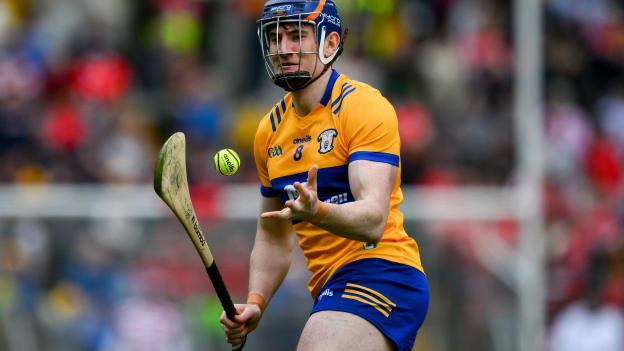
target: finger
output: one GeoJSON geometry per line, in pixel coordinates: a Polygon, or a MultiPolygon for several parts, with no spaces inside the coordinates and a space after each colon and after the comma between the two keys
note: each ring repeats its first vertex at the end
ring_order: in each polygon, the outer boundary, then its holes
{"type": "Polygon", "coordinates": [[[227,340],[231,345],[236,346],[242,344],[244,338],[236,338],[234,339],[229,339],[227,340]]]}
{"type": "Polygon", "coordinates": [[[256,317],[259,317],[262,313],[258,306],[251,305],[243,311],[238,315],[236,317],[247,322],[252,320],[256,317]]]}
{"type": "Polygon", "coordinates": [[[230,343],[234,344],[237,344],[243,341],[245,337],[246,337],[248,333],[247,329],[244,330],[235,334],[231,334],[226,336],[226,339],[227,337],[228,341],[233,341],[230,343]]]}
{"type": "Polygon", "coordinates": [[[244,312],[249,310],[249,306],[246,304],[237,304],[235,305],[236,313],[231,321],[232,321],[241,325],[244,326],[247,321],[249,318],[249,313],[244,312]]]}
{"type": "Polygon", "coordinates": [[[220,321],[220,322],[226,331],[229,330],[234,330],[240,328],[244,326],[244,323],[241,323],[234,321],[229,320],[226,315],[226,317],[225,318],[221,318],[220,321]]]}
{"type": "Polygon", "coordinates": [[[260,215],[261,220],[262,219],[267,219],[271,218],[276,219],[291,219],[292,214],[290,208],[286,208],[279,211],[277,211],[265,212],[260,215]]]}
{"type": "Polygon", "coordinates": [[[308,201],[310,196],[309,190],[300,183],[299,182],[295,182],[293,185],[299,194],[299,197],[304,201],[308,201]]]}
{"type": "Polygon", "coordinates": [[[281,211],[272,211],[270,212],[265,212],[260,215],[261,220],[262,219],[275,218],[279,218],[281,213],[281,211]]]}
{"type": "Polygon", "coordinates": [[[227,334],[227,338],[231,340],[238,339],[243,339],[247,334],[247,328],[242,328],[242,329],[234,333],[231,333],[227,334]]]}
{"type": "MultiPolygon", "coordinates": [[[[230,320],[227,316],[225,312],[222,312],[222,313],[220,317],[220,323],[227,329],[235,329],[244,327],[244,320],[243,322],[234,320],[230,320]]],[[[244,307],[245,306],[241,307],[236,306],[237,312],[240,313],[243,311],[244,307]]]]}
{"type": "Polygon", "coordinates": [[[245,329],[246,331],[246,327],[244,324],[236,328],[231,329],[226,327],[225,326],[224,331],[227,337],[230,338],[239,336],[244,333],[245,329]]]}
{"type": "Polygon", "coordinates": [[[229,327],[232,322],[228,319],[225,313],[226,312],[222,312],[221,316],[220,316],[219,320],[222,325],[227,326],[229,327]]]}
{"type": "Polygon", "coordinates": [[[316,190],[317,188],[317,176],[319,168],[316,164],[309,169],[308,174],[308,178],[307,182],[309,187],[316,190]]]}

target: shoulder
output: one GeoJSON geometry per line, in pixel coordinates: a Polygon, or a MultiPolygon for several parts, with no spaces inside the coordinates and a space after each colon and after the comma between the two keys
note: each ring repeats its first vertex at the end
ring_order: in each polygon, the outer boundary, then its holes
{"type": "Polygon", "coordinates": [[[290,93],[283,98],[277,102],[261,119],[258,126],[256,136],[263,135],[267,135],[273,132],[277,131],[283,120],[285,116],[286,112],[288,108],[291,104],[291,100],[290,93]]]}
{"type": "Polygon", "coordinates": [[[347,79],[341,82],[339,93],[336,96],[331,102],[332,108],[332,113],[336,115],[345,115],[349,111],[357,110],[360,111],[377,111],[380,109],[393,109],[389,101],[383,96],[379,90],[366,83],[351,79],[347,79]]]}

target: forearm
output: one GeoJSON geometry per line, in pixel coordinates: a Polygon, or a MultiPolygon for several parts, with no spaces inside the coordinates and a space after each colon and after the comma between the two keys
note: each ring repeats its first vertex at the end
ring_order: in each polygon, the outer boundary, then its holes
{"type": "Polygon", "coordinates": [[[328,206],[328,211],[326,216],[319,220],[312,219],[308,221],[336,235],[350,239],[365,242],[377,242],[381,239],[387,220],[387,208],[382,208],[379,204],[369,200],[359,200],[352,202],[338,205],[336,204],[325,203],[321,206],[328,206]]]}
{"type": "Polygon", "coordinates": [[[387,220],[389,211],[391,194],[398,177],[398,171],[395,166],[384,163],[360,160],[349,163],[349,182],[355,201],[338,205],[319,201],[317,193],[317,174],[319,169],[317,165],[312,166],[308,172],[308,181],[304,183],[294,182],[292,186],[298,195],[295,199],[287,200],[281,210],[263,211],[260,217],[262,219],[290,220],[295,219],[309,222],[334,234],[350,239],[365,242],[377,242],[381,239],[387,220]]]}
{"type": "MultiPolygon", "coordinates": [[[[282,241],[278,241],[270,240],[266,234],[258,233],[256,237],[256,241],[251,254],[250,263],[250,272],[249,291],[261,294],[267,302],[269,301],[284,279],[288,271],[291,262],[292,250],[292,245],[287,245],[282,241]]],[[[291,236],[282,240],[292,240],[291,236]]]]}

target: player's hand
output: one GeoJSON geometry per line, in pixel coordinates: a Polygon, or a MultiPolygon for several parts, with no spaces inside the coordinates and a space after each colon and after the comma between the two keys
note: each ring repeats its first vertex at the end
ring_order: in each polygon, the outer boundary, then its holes
{"type": "Polygon", "coordinates": [[[296,181],[293,185],[299,195],[295,200],[289,200],[285,202],[285,208],[279,211],[265,212],[260,215],[260,218],[265,219],[270,218],[291,220],[292,219],[307,220],[313,217],[316,213],[318,209],[319,203],[317,192],[317,175],[319,167],[314,165],[309,169],[307,182],[301,183],[296,181]]]}
{"type": "Polygon", "coordinates": [[[255,304],[236,304],[235,308],[238,314],[234,317],[234,321],[230,320],[223,311],[220,317],[220,323],[224,331],[228,343],[229,343],[235,346],[242,344],[246,336],[254,330],[256,329],[261,318],[262,314],[259,306],[255,304]]]}

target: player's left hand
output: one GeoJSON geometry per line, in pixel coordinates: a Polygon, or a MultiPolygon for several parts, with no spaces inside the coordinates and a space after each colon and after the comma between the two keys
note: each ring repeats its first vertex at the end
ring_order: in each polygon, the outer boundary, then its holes
{"type": "Polygon", "coordinates": [[[316,213],[318,211],[319,201],[317,193],[317,175],[319,167],[314,165],[309,169],[307,182],[301,183],[296,181],[293,185],[299,195],[295,200],[289,200],[285,202],[285,206],[282,210],[278,211],[265,212],[260,215],[261,220],[269,218],[291,220],[289,219],[307,220],[313,217],[316,213]]]}
{"type": "Polygon", "coordinates": [[[262,312],[257,304],[236,304],[234,306],[238,315],[234,315],[234,320],[230,320],[227,316],[225,312],[222,312],[220,319],[220,323],[226,337],[227,342],[238,348],[243,344],[247,335],[256,329],[262,316],[262,312]]]}

